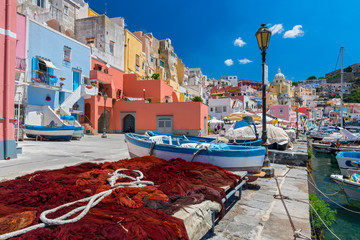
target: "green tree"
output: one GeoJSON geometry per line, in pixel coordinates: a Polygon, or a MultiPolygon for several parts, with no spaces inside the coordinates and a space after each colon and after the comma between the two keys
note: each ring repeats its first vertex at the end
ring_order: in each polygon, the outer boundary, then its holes
{"type": "Polygon", "coordinates": [[[349,66],[343,70],[345,71],[343,72],[352,72],[352,68],[353,67],[349,66]]]}
{"type": "Polygon", "coordinates": [[[298,86],[298,82],[297,81],[293,81],[295,82],[292,82],[292,86],[298,87],[296,86],[298,86]]]}
{"type": "Polygon", "coordinates": [[[194,102],[203,102],[203,100],[200,96],[196,96],[191,100],[194,102]]]}
{"type": "Polygon", "coordinates": [[[322,76],[322,77],[317,78],[319,79],[326,79],[326,78],[322,76]]]}
{"type": "Polygon", "coordinates": [[[310,80],[317,79],[316,76],[310,76],[310,78],[309,76],[307,80],[310,80]]]}
{"type": "MultiPolygon", "coordinates": [[[[332,210],[329,208],[329,204],[318,198],[315,194],[311,193],[310,192],[309,197],[310,203],[315,210],[328,227],[329,226],[330,226],[335,222],[336,218],[336,210],[332,210]]],[[[315,235],[315,239],[319,239],[323,236],[323,232],[324,226],[319,218],[312,208],[310,208],[310,213],[311,225],[315,228],[311,230],[314,237],[315,235]]]]}
{"type": "Polygon", "coordinates": [[[156,73],[152,74],[151,78],[155,80],[159,79],[160,78],[160,74],[159,73],[156,73]]]}

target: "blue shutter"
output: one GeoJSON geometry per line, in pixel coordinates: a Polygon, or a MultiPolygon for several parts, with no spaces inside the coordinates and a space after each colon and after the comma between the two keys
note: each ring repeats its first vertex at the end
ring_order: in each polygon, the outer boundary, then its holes
{"type": "Polygon", "coordinates": [[[33,78],[37,78],[38,76],[37,72],[36,72],[38,69],[38,65],[39,67],[38,62],[38,58],[34,57],[32,59],[32,66],[31,71],[32,69],[31,76],[33,78]]]}

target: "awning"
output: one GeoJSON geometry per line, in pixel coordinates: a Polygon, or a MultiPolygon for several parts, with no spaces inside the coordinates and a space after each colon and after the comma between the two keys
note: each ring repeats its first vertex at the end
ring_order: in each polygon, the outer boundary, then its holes
{"type": "Polygon", "coordinates": [[[61,71],[61,69],[57,68],[51,61],[43,59],[43,58],[38,57],[38,59],[44,62],[48,68],[56,69],[57,70],[61,71]]]}

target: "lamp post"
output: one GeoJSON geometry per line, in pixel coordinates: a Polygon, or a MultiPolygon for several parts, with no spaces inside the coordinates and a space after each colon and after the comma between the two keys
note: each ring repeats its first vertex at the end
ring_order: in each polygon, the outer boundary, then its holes
{"type": "Polygon", "coordinates": [[[265,67],[266,53],[266,49],[268,48],[271,35],[271,31],[266,27],[264,23],[263,23],[256,33],[255,35],[257,39],[258,45],[261,51],[262,59],[262,144],[266,149],[265,158],[262,170],[265,172],[265,177],[270,177],[274,176],[274,170],[275,169],[270,166],[270,162],[268,158],[268,148],[267,144],[266,117],[266,96],[265,73],[265,67]]]}
{"type": "Polygon", "coordinates": [[[104,116],[103,121],[104,121],[103,126],[103,133],[101,137],[102,138],[107,138],[106,131],[106,101],[108,97],[109,96],[105,93],[103,97],[104,99],[104,114],[103,112],[104,116]]]}
{"type": "Polygon", "coordinates": [[[145,89],[143,89],[143,97],[145,101],[145,89]]]}

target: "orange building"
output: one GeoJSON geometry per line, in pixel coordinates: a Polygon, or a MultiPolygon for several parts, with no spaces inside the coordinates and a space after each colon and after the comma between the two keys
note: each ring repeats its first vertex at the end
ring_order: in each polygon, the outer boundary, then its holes
{"type": "Polygon", "coordinates": [[[97,60],[92,59],[92,69],[90,74],[90,78],[94,85],[98,86],[99,91],[98,95],[86,100],[85,105],[85,116],[84,122],[91,126],[99,132],[102,132],[105,118],[106,132],[120,133],[128,131],[140,133],[144,133],[148,130],[178,134],[198,134],[200,130],[202,135],[207,133],[207,124],[208,106],[200,102],[179,102],[174,89],[162,80],[139,80],[135,74],[126,74],[112,67],[107,68],[105,64],[97,60]],[[105,103],[104,98],[105,92],[107,96],[105,117],[104,116],[104,107],[105,103]]]}

